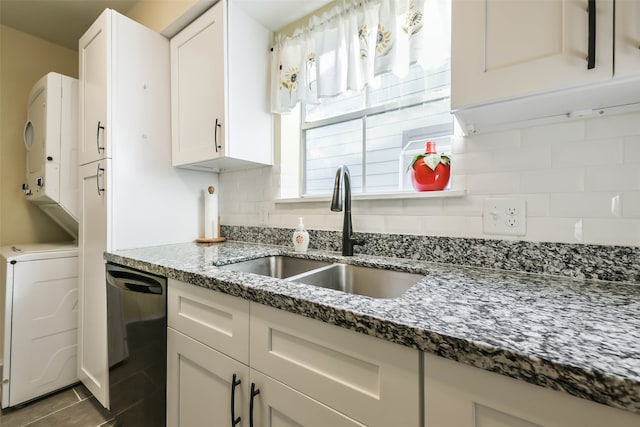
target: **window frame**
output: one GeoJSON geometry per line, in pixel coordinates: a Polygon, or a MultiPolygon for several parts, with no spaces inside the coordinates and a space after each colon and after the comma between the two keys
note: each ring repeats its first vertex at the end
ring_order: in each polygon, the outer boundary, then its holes
{"type": "MultiPolygon", "coordinates": [[[[366,173],[367,117],[392,112],[403,109],[434,103],[450,100],[450,82],[446,89],[436,90],[428,94],[425,100],[425,94],[415,95],[381,105],[365,108],[333,117],[310,122],[306,122],[306,110],[305,105],[301,103],[300,124],[301,164],[300,169],[301,184],[300,189],[300,197],[316,197],[321,195],[307,194],[307,171],[306,164],[307,140],[305,131],[355,120],[362,120],[362,189],[367,190],[366,173]]],[[[408,136],[425,135],[424,131],[433,129],[433,133],[428,133],[429,137],[440,137],[453,134],[454,124],[454,119],[452,115],[450,124],[440,124],[419,128],[409,129],[402,132],[402,148],[406,146],[408,136]],[[445,129],[449,132],[444,135],[445,129]]],[[[387,192],[391,194],[402,194],[410,190],[399,190],[387,192]]],[[[373,192],[362,191],[354,194],[365,195],[378,194],[373,192]]],[[[365,106],[367,99],[367,92],[365,92],[365,106]]]]}

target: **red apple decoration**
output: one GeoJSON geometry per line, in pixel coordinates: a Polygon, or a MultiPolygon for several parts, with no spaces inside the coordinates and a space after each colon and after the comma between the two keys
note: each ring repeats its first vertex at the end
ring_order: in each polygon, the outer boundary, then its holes
{"type": "Polygon", "coordinates": [[[437,154],[435,147],[435,142],[429,141],[426,145],[426,152],[415,156],[409,166],[411,173],[413,187],[418,191],[434,191],[443,190],[448,184],[450,177],[450,165],[451,161],[449,157],[443,154],[437,154]]]}

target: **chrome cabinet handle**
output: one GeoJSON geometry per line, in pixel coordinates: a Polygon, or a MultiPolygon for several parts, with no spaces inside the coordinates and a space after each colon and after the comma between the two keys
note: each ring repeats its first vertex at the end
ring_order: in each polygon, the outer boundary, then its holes
{"type": "Polygon", "coordinates": [[[103,186],[101,189],[99,179],[100,181],[100,172],[104,172],[104,168],[102,168],[100,167],[100,163],[98,163],[97,168],[96,177],[96,181],[98,196],[101,196],[105,190],[103,186]]]}
{"type": "Polygon", "coordinates": [[[250,415],[249,413],[250,417],[249,427],[254,427],[254,399],[260,392],[260,390],[256,388],[255,382],[251,384],[250,399],[250,409],[249,407],[250,415]]]}
{"type": "Polygon", "coordinates": [[[214,137],[215,151],[217,152],[222,148],[218,143],[218,129],[221,128],[221,125],[218,118],[216,118],[215,125],[214,133],[214,137]]]}
{"type": "Polygon", "coordinates": [[[231,390],[231,427],[235,427],[241,421],[241,417],[239,415],[236,419],[235,412],[235,390],[237,386],[241,384],[241,380],[237,379],[237,375],[234,373],[232,377],[231,390]]]}
{"type": "Polygon", "coordinates": [[[595,68],[596,56],[596,0],[588,0],[588,45],[587,68],[588,70],[595,68]]]}
{"type": "Polygon", "coordinates": [[[104,126],[101,126],[101,121],[98,121],[97,127],[96,140],[97,147],[98,153],[99,153],[104,150],[104,146],[100,146],[100,132],[101,128],[104,132],[104,126]]]}

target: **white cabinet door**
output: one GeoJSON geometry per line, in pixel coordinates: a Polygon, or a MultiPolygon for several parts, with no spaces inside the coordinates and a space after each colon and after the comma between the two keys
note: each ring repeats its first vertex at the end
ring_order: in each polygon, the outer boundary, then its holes
{"type": "Polygon", "coordinates": [[[224,169],[236,169],[249,166],[273,164],[273,117],[269,110],[268,94],[269,52],[272,33],[233,1],[221,0],[195,21],[170,40],[171,57],[172,165],[201,170],[218,171],[224,169]]]}
{"type": "Polygon", "coordinates": [[[104,407],[109,408],[108,387],[106,288],[106,277],[104,255],[105,248],[109,248],[108,211],[109,188],[108,183],[109,160],[103,160],[80,166],[81,189],[80,194],[79,262],[80,266],[78,297],[79,305],[78,336],[78,377],[104,407]]]}
{"type": "Polygon", "coordinates": [[[252,302],[250,330],[251,337],[250,366],[318,401],[368,426],[389,426],[396,425],[406,427],[419,426],[420,388],[420,351],[318,321],[252,302]]]}
{"type": "Polygon", "coordinates": [[[614,73],[615,77],[640,76],[640,2],[637,0],[615,0],[615,56],[614,73]]]}
{"type": "Polygon", "coordinates": [[[598,0],[596,9],[595,68],[587,69],[587,61],[589,41],[589,13],[587,9],[587,0],[520,0],[454,0],[452,6],[452,87],[451,106],[455,109],[533,94],[546,92],[611,79],[613,72],[613,0],[598,0]]]}
{"type": "Polygon", "coordinates": [[[80,39],[79,44],[79,99],[80,126],[78,162],[81,165],[103,158],[107,156],[107,81],[109,69],[108,52],[110,45],[110,35],[111,31],[109,23],[110,14],[105,10],[80,39]]]}
{"type": "Polygon", "coordinates": [[[224,21],[225,1],[219,1],[213,7],[173,38],[170,43],[171,62],[172,135],[173,165],[178,166],[215,158],[223,156],[225,152],[225,80],[224,21]]]}
{"type": "Polygon", "coordinates": [[[240,418],[237,427],[249,427],[248,407],[249,371],[248,367],[173,329],[168,327],[167,374],[167,426],[172,427],[227,427],[232,425],[232,407],[235,419],[240,418]],[[235,374],[236,386],[232,385],[235,374]]]}
{"type": "MultiPolygon", "coordinates": [[[[253,397],[253,411],[252,415],[254,421],[253,426],[260,427],[363,427],[364,425],[307,396],[306,396],[283,384],[251,368],[251,381],[259,393],[253,397]]],[[[401,426],[405,424],[398,423],[393,425],[401,426]]]]}
{"type": "Polygon", "coordinates": [[[486,427],[599,427],[605,426],[628,427],[637,427],[640,423],[640,415],[596,403],[560,392],[545,388],[425,353],[425,427],[440,427],[444,426],[471,427],[481,426],[486,427]]]}

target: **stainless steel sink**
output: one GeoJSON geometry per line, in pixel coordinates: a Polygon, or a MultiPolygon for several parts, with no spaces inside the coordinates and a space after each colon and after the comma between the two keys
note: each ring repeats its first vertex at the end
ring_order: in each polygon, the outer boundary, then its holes
{"type": "Polygon", "coordinates": [[[252,273],[283,279],[326,266],[331,265],[329,262],[299,258],[284,256],[270,256],[266,257],[222,266],[220,268],[236,271],[252,273]]]}
{"type": "Polygon", "coordinates": [[[349,293],[368,296],[375,298],[395,298],[400,296],[424,277],[423,275],[411,273],[342,264],[332,264],[332,265],[293,277],[288,278],[292,281],[337,290],[349,293]]]}

